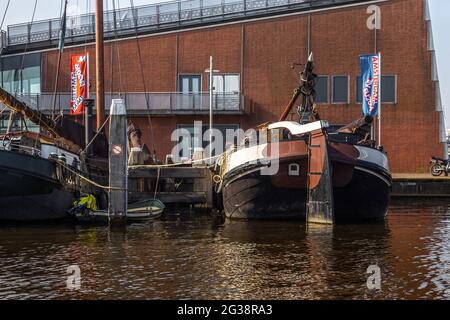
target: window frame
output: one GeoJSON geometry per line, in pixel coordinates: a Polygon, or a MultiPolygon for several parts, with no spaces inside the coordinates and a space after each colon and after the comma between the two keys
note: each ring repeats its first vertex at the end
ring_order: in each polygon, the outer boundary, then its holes
{"type": "MultiPolygon", "coordinates": [[[[200,77],[200,88],[199,93],[202,93],[203,91],[203,75],[200,73],[178,73],[177,90],[178,93],[182,93],[182,77],[184,76],[192,78],[196,77],[200,77]]],[[[191,92],[190,92],[191,94],[193,93],[191,92]]]]}
{"type": "MultiPolygon", "coordinates": [[[[395,74],[396,75],[390,74],[385,74],[387,75],[382,75],[382,77],[394,77],[394,101],[386,102],[382,102],[382,104],[395,105],[397,104],[398,95],[398,91],[397,80],[398,76],[395,74]]],[[[383,85],[381,90],[382,91],[383,89],[383,85]]],[[[382,98],[383,100],[383,95],[382,98]]]]}
{"type": "MultiPolygon", "coordinates": [[[[241,129],[241,127],[240,123],[236,123],[232,124],[228,123],[216,123],[218,124],[213,124],[213,129],[217,129],[217,127],[221,127],[226,129],[224,130],[231,129],[231,127],[236,127],[235,131],[241,129]]],[[[176,125],[176,129],[186,129],[188,130],[195,127],[194,124],[177,123],[176,125]]],[[[202,137],[207,130],[209,130],[209,125],[207,124],[202,124],[202,137]]],[[[192,147],[191,153],[192,151],[191,157],[192,155],[195,147],[191,145],[191,149],[192,147]]],[[[191,135],[191,144],[192,144],[194,138],[192,134],[191,135]]],[[[205,141],[202,140],[202,149],[205,142],[205,141]]],[[[241,143],[237,140],[237,144],[241,143]]],[[[224,145],[224,151],[226,146],[227,145],[224,145]]],[[[179,141],[174,144],[180,143],[179,141]]],[[[207,145],[210,142],[206,142],[207,145]]],[[[224,143],[226,142],[225,140],[224,143]]]]}
{"type": "Polygon", "coordinates": [[[332,75],[331,78],[331,104],[336,105],[349,105],[350,103],[350,81],[351,79],[350,75],[332,75]],[[346,77],[347,79],[347,101],[345,102],[335,102],[334,99],[334,91],[335,87],[334,83],[334,79],[338,77],[346,77]]]}
{"type": "Polygon", "coordinates": [[[325,102],[321,102],[313,101],[318,105],[326,105],[330,104],[330,75],[326,75],[320,74],[322,75],[317,75],[317,79],[322,77],[326,77],[327,79],[327,101],[325,102]]]}
{"type": "MultiPolygon", "coordinates": [[[[243,91],[242,90],[241,73],[231,72],[220,72],[218,73],[214,73],[213,76],[233,76],[238,76],[239,90],[237,93],[233,92],[224,92],[226,91],[221,92],[217,92],[215,88],[214,93],[215,94],[239,94],[243,91]]],[[[210,81],[210,74],[208,71],[207,76],[207,90],[209,93],[210,87],[209,89],[210,81]]],[[[223,81],[224,86],[225,85],[225,81],[223,81]]]]}
{"type": "MultiPolygon", "coordinates": [[[[394,77],[394,93],[395,97],[394,98],[394,102],[382,102],[382,104],[391,105],[396,105],[398,102],[398,75],[396,74],[384,74],[386,75],[382,75],[382,77],[394,77]]],[[[359,105],[362,105],[362,93],[361,96],[361,101],[358,101],[358,78],[361,78],[361,82],[362,80],[362,76],[358,74],[355,78],[355,103],[359,105]]],[[[382,89],[383,91],[383,86],[382,89]]],[[[383,100],[383,95],[382,98],[383,100]]]]}

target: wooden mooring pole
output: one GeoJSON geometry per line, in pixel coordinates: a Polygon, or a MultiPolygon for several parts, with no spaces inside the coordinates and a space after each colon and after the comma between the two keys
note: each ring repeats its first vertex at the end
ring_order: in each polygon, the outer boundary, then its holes
{"type": "Polygon", "coordinates": [[[128,157],[127,118],[124,100],[120,99],[113,99],[110,112],[111,115],[109,127],[109,185],[111,189],[109,191],[109,221],[111,226],[124,225],[126,222],[128,195],[128,157]]]}
{"type": "Polygon", "coordinates": [[[334,223],[334,207],[333,194],[332,173],[330,159],[328,153],[328,143],[323,127],[322,129],[311,132],[310,137],[309,149],[308,180],[307,220],[309,223],[332,224],[334,223]]]}

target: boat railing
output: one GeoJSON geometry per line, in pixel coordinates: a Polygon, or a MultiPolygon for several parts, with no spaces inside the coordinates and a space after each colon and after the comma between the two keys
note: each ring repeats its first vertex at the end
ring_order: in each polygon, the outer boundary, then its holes
{"type": "MultiPolygon", "coordinates": [[[[105,37],[110,37],[131,35],[135,32],[146,32],[154,30],[163,30],[171,27],[224,21],[232,19],[250,17],[287,12],[294,10],[306,10],[341,5],[348,3],[362,2],[366,0],[183,0],[133,7],[135,8],[122,8],[115,11],[108,11],[104,13],[104,25],[105,37]]],[[[60,34],[60,18],[8,26],[7,44],[10,46],[47,41],[57,44],[60,34]]],[[[95,40],[95,14],[86,14],[67,17],[66,43],[72,43],[95,40]]]]}
{"type": "Polygon", "coordinates": [[[5,141],[1,142],[0,143],[0,150],[15,152],[17,152],[27,154],[34,156],[40,157],[41,153],[40,149],[33,147],[27,146],[20,144],[14,143],[10,141],[5,142],[5,141]]]}

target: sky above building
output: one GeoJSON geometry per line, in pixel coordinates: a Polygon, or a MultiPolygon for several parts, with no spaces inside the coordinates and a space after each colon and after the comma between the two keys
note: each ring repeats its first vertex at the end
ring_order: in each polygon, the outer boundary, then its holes
{"type": "MultiPolygon", "coordinates": [[[[448,41],[448,35],[450,32],[450,0],[429,0],[432,22],[440,83],[443,104],[445,112],[446,125],[450,130],[450,41],[448,41]]],[[[34,9],[35,0],[11,0],[8,11],[3,24],[3,31],[9,25],[31,21],[34,9]]],[[[55,18],[60,16],[62,0],[37,0],[36,11],[34,21],[51,18],[55,18]]],[[[69,0],[69,14],[75,15],[94,11],[95,4],[95,0],[69,0]]],[[[136,6],[154,3],[169,2],[166,0],[114,0],[115,6],[125,7],[136,6]]],[[[8,0],[0,0],[0,24],[4,14],[8,0]]],[[[104,10],[113,9],[113,0],[104,0],[104,10]]],[[[388,23],[388,21],[383,21],[383,23],[388,23]]]]}

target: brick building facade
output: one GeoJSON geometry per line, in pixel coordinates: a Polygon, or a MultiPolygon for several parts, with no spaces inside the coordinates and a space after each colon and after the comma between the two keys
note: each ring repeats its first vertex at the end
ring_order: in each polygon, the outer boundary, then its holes
{"type": "MultiPolygon", "coordinates": [[[[227,93],[227,85],[232,86],[238,108],[215,111],[214,122],[218,125],[239,127],[245,130],[263,122],[276,121],[289,100],[298,82],[298,71],[291,68],[292,63],[306,62],[310,46],[316,65],[316,72],[321,78],[319,111],[322,118],[334,124],[344,124],[361,117],[361,104],[358,97],[359,55],[381,51],[383,56],[383,73],[386,77],[386,101],[382,108],[382,143],[388,153],[392,172],[423,172],[427,170],[430,155],[444,155],[444,131],[427,5],[425,0],[389,0],[385,1],[355,1],[307,10],[300,9],[271,15],[253,16],[243,19],[175,28],[167,31],[154,32],[107,41],[105,48],[105,84],[107,92],[118,92],[130,94],[127,104],[132,120],[144,131],[144,140],[151,148],[155,148],[160,159],[171,152],[174,143],[170,141],[172,131],[180,126],[190,126],[197,120],[208,123],[208,114],[201,97],[198,103],[193,98],[190,110],[158,108],[158,99],[182,92],[200,93],[208,91],[208,76],[205,72],[209,65],[209,56],[215,57],[215,67],[223,78],[217,80],[227,93]],[[381,28],[376,34],[365,25],[369,17],[368,6],[375,4],[381,8],[381,28]],[[149,92],[151,113],[152,133],[145,107],[133,106],[132,93],[140,93],[149,92]],[[141,75],[138,46],[140,46],[144,79],[141,75]]],[[[95,92],[95,47],[90,41],[67,47],[63,52],[58,92],[68,92],[70,87],[69,58],[71,54],[89,52],[90,58],[92,92],[95,92]]],[[[30,49],[40,53],[41,94],[54,91],[58,50],[36,48],[30,49]]]]}

